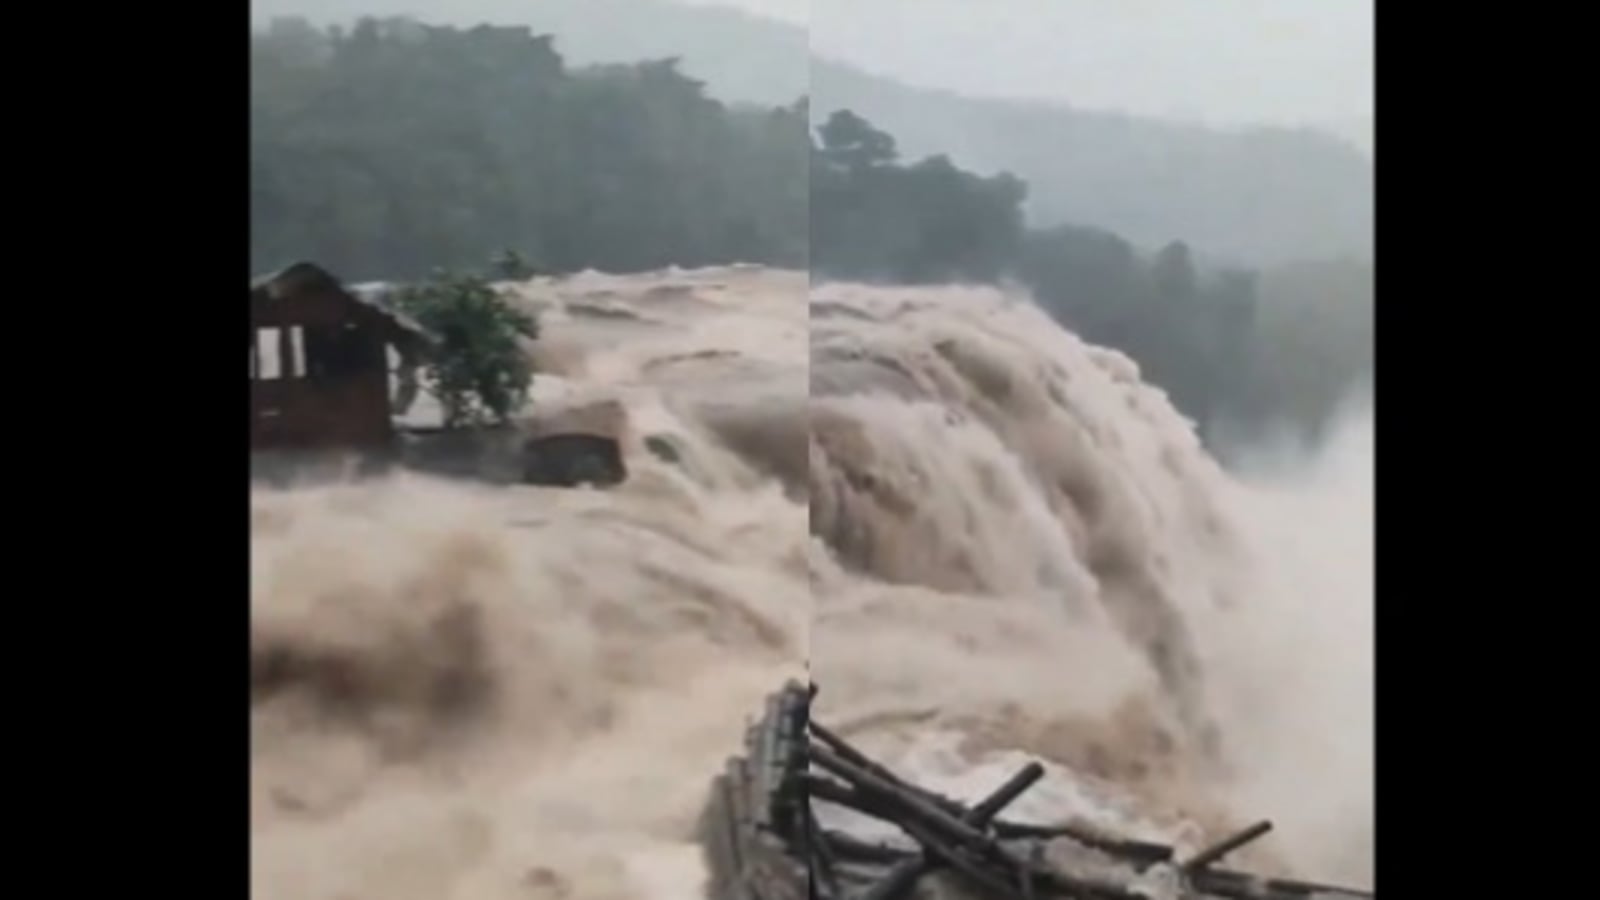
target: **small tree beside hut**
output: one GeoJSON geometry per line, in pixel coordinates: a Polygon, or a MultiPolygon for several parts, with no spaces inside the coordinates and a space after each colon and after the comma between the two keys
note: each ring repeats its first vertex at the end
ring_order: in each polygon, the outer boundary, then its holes
{"type": "Polygon", "coordinates": [[[533,375],[531,362],[520,341],[537,339],[539,332],[536,318],[514,307],[489,280],[481,276],[440,271],[425,282],[402,289],[396,299],[401,308],[439,338],[437,346],[420,367],[423,387],[441,404],[445,428],[471,427],[488,423],[504,424],[525,405],[533,375]]]}

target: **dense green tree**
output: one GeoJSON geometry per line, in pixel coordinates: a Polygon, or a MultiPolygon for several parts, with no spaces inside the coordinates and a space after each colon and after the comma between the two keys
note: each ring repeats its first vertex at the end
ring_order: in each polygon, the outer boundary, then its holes
{"type": "Polygon", "coordinates": [[[987,179],[959,169],[946,157],[936,156],[908,165],[899,164],[893,138],[847,110],[836,111],[818,129],[812,148],[810,222],[812,267],[819,275],[916,283],[995,280],[1005,274],[1023,233],[1021,206],[1026,186],[1008,174],[987,179]]]}
{"type": "Polygon", "coordinates": [[[485,277],[439,271],[429,278],[400,291],[397,304],[436,337],[438,343],[421,364],[423,386],[440,403],[446,427],[471,426],[489,421],[504,423],[524,406],[533,377],[530,359],[520,341],[538,338],[537,320],[510,304],[485,277]]]}

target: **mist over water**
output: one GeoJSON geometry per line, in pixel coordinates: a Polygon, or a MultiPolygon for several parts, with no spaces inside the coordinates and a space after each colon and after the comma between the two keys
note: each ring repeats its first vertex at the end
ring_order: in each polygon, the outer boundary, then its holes
{"type": "Polygon", "coordinates": [[[412,477],[253,494],[253,887],[266,898],[698,898],[703,874],[692,832],[711,777],[739,744],[748,716],[785,677],[803,677],[810,603],[806,508],[757,468],[722,447],[698,411],[710,408],[712,424],[755,433],[783,398],[801,416],[805,389],[805,276],[721,271],[632,279],[586,276],[526,287],[527,303],[541,309],[549,339],[539,351],[555,374],[540,378],[535,405],[543,416],[616,408],[633,479],[611,492],[505,488],[412,477]],[[646,436],[667,436],[682,462],[672,467],[643,449],[646,436]]]}
{"type": "Polygon", "coordinates": [[[986,774],[966,776],[966,791],[979,796],[1008,775],[995,754],[1022,750],[1069,769],[1054,815],[1074,814],[1192,847],[1257,818],[1272,818],[1281,831],[1240,860],[1303,877],[1371,882],[1372,501],[1370,419],[1353,417],[1321,459],[1261,458],[1247,481],[1226,474],[1200,447],[1194,430],[1121,354],[1083,344],[1022,297],[976,288],[897,289],[823,284],[812,291],[812,530],[829,544],[839,565],[819,590],[810,652],[824,694],[817,715],[854,722],[858,739],[964,782],[960,772],[988,758],[986,774]]]}
{"type": "Polygon", "coordinates": [[[1082,344],[1021,298],[978,289],[809,285],[804,273],[735,268],[626,277],[587,275],[518,287],[523,302],[543,315],[537,415],[608,405],[634,477],[611,492],[503,488],[417,477],[252,492],[252,887],[263,898],[693,898],[704,888],[693,828],[708,785],[767,693],[809,669],[822,688],[817,714],[895,764],[955,792],[988,790],[1021,752],[1048,760],[1057,776],[1026,799],[1030,816],[1075,817],[1192,846],[1257,816],[1280,824],[1253,861],[1311,879],[1371,879],[1371,429],[1357,420],[1319,461],[1277,461],[1247,482],[1226,475],[1200,448],[1192,431],[1122,355],[1082,344]],[[680,459],[669,464],[644,449],[646,437],[669,439],[680,459]]]}

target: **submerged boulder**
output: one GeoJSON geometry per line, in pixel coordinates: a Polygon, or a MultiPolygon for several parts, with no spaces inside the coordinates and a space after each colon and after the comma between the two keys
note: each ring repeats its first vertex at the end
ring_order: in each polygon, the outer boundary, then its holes
{"type": "Polygon", "coordinates": [[[678,465],[682,463],[683,454],[674,438],[668,435],[660,434],[652,434],[645,437],[643,442],[646,449],[653,455],[662,461],[671,465],[678,465]]]}
{"type": "Polygon", "coordinates": [[[532,437],[524,443],[521,451],[522,481],[527,484],[560,487],[575,487],[587,484],[597,487],[610,487],[625,481],[628,474],[619,442],[611,436],[586,433],[558,433],[532,437]]]}

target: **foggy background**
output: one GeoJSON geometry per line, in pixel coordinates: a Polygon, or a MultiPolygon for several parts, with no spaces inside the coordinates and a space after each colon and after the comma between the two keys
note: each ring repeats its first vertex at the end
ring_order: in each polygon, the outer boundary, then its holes
{"type": "MultiPolygon", "coordinates": [[[[817,0],[811,4],[809,31],[813,52],[911,83],[976,96],[1057,101],[1085,109],[1110,110],[1224,126],[1272,124],[1319,126],[1368,143],[1373,109],[1373,8],[1370,2],[1321,2],[1317,0],[1209,0],[1199,3],[1141,0],[1108,3],[1095,0],[859,0],[817,0]]],[[[735,4],[755,11],[780,5],[750,0],[735,4]]]]}
{"type": "MultiPolygon", "coordinates": [[[[1049,100],[1081,107],[1217,125],[1302,125],[1330,130],[1371,150],[1373,136],[1374,4],[1312,0],[1208,0],[1202,4],[1159,0],[817,0],[680,0],[679,6],[746,12],[792,28],[815,54],[913,85],[993,98],[1049,100]]],[[[411,15],[442,23],[557,21],[570,0],[461,0],[447,4],[417,0],[253,0],[253,16],[258,22],[280,15],[305,16],[314,20],[347,20],[359,15],[411,15]]],[[[738,54],[741,47],[700,47],[706,57],[738,54]]],[[[610,21],[613,32],[628,32],[627,19],[610,21]]],[[[788,61],[780,57],[771,64],[784,69],[788,61]]],[[[676,50],[693,58],[695,47],[676,50]]],[[[631,5],[671,5],[670,0],[631,5]]]]}
{"type": "MultiPolygon", "coordinates": [[[[442,106],[424,98],[438,67],[374,77],[371,99],[336,114],[302,77],[291,60],[315,58],[315,36],[280,29],[258,42],[253,107],[255,264],[262,269],[309,250],[353,278],[405,278],[441,265],[471,265],[508,246],[549,272],[747,262],[806,267],[819,278],[1016,281],[1083,337],[1127,351],[1197,424],[1218,453],[1284,429],[1315,445],[1340,407],[1370,384],[1373,303],[1372,16],[1370,3],[1264,2],[908,2],[689,4],[652,0],[474,0],[443,6],[419,0],[260,0],[252,12],[260,27],[289,15],[347,28],[361,15],[412,17],[423,24],[522,25],[551,39],[546,64],[563,66],[573,88],[554,102],[579,118],[552,129],[549,101],[517,93],[514,56],[490,91],[526,108],[442,106]],[[905,169],[830,185],[827,167],[805,166],[804,120],[817,127],[845,111],[892,146],[888,159],[905,169]],[[920,211],[895,198],[900,177],[922,181],[920,211]],[[444,135],[482,117],[474,149],[444,135]],[[673,104],[667,118],[625,112],[661,103],[673,104]],[[404,77],[419,80],[399,99],[384,90],[404,77]],[[665,60],[639,83],[626,82],[642,63],[665,60]],[[966,177],[1015,179],[975,189],[966,177]],[[871,210],[850,212],[871,195],[883,201],[871,210]],[[621,117],[606,125],[581,109],[621,117]]],[[[452,81],[440,93],[489,98],[452,81]]]]}

